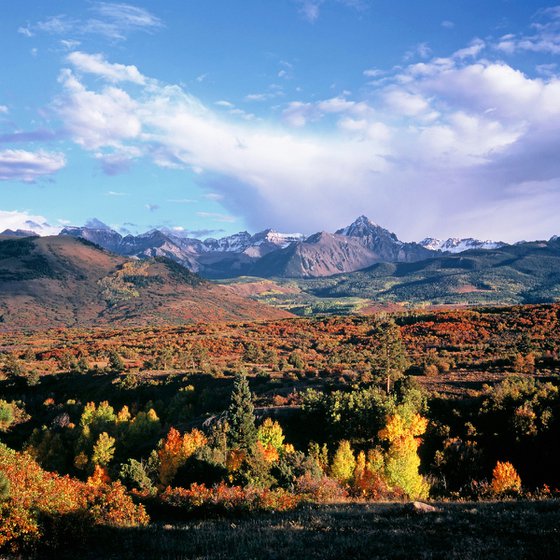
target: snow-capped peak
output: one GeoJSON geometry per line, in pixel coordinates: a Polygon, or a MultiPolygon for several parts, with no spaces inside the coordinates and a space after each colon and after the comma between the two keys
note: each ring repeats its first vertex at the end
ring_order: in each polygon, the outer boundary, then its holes
{"type": "Polygon", "coordinates": [[[474,249],[494,249],[499,248],[505,245],[503,242],[496,242],[489,240],[482,241],[472,238],[450,238],[446,240],[442,240],[434,238],[426,238],[419,243],[419,244],[427,249],[434,251],[440,251],[450,253],[458,253],[474,249]]]}
{"type": "Polygon", "coordinates": [[[219,239],[209,238],[204,240],[203,244],[208,251],[225,252],[243,252],[250,244],[251,236],[248,232],[244,231],[219,239]]]}
{"type": "Polygon", "coordinates": [[[361,215],[353,222],[349,225],[334,232],[339,235],[350,236],[354,236],[359,237],[367,234],[380,228],[381,227],[371,221],[367,216],[361,215]]]}
{"type": "Polygon", "coordinates": [[[400,246],[402,243],[395,234],[371,221],[365,215],[361,215],[350,225],[335,232],[338,235],[361,238],[365,240],[376,240],[379,242],[387,242],[391,244],[400,246]]]}
{"type": "Polygon", "coordinates": [[[252,238],[252,245],[259,245],[266,242],[282,248],[286,247],[292,243],[305,240],[305,236],[300,233],[281,233],[272,229],[268,229],[254,235],[252,238]]]}

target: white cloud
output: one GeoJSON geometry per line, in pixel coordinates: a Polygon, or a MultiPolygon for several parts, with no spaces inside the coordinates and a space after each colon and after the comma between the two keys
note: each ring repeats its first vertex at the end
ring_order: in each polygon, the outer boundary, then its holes
{"type": "Polygon", "coordinates": [[[430,49],[429,45],[425,42],[417,44],[413,49],[406,52],[404,56],[404,60],[407,61],[415,57],[419,57],[424,59],[429,58],[432,52],[431,47],[430,49]]]}
{"type": "Polygon", "coordinates": [[[390,88],[385,91],[384,98],[385,102],[391,110],[401,115],[408,116],[416,116],[426,112],[430,108],[428,101],[421,95],[411,93],[405,90],[397,88],[390,88]]]}
{"type": "Polygon", "coordinates": [[[125,90],[114,87],[105,87],[98,93],[88,90],[70,70],[62,70],[59,80],[67,93],[55,103],[56,109],[64,121],[66,128],[77,143],[88,149],[97,149],[104,146],[119,148],[123,141],[138,138],[142,128],[141,117],[139,113],[139,105],[125,90]]]}
{"type": "Polygon", "coordinates": [[[368,78],[376,78],[382,76],[385,72],[379,69],[367,69],[363,71],[363,75],[368,78]]]}
{"type": "Polygon", "coordinates": [[[500,38],[495,45],[496,49],[510,55],[520,51],[528,51],[538,53],[560,54],[560,6],[556,6],[541,10],[536,15],[537,21],[531,25],[532,31],[530,34],[508,34],[500,38]]]}
{"type": "Polygon", "coordinates": [[[60,39],[60,43],[65,49],[70,50],[72,50],[78,47],[81,43],[81,42],[77,40],[67,39],[62,39],[61,41],[60,39]]]}
{"type": "Polygon", "coordinates": [[[89,54],[77,51],[71,53],[67,56],[67,60],[80,72],[92,74],[99,76],[106,80],[114,83],[123,82],[130,82],[138,84],[145,84],[146,78],[138,71],[137,67],[133,65],[113,64],[106,61],[101,54],[89,54]]]}
{"type": "Polygon", "coordinates": [[[21,230],[31,230],[41,235],[55,235],[62,229],[59,227],[51,226],[43,216],[31,214],[29,211],[12,211],[0,210],[0,232],[9,229],[13,231],[20,229],[21,230]]]}
{"type": "Polygon", "coordinates": [[[0,181],[14,181],[33,182],[42,177],[54,174],[65,166],[66,162],[64,154],[55,152],[48,152],[41,150],[34,152],[23,150],[7,149],[0,152],[0,181]]]}
{"type": "Polygon", "coordinates": [[[203,195],[206,199],[215,201],[219,201],[223,200],[224,196],[224,195],[219,193],[215,193],[211,192],[212,193],[207,193],[204,195],[203,195]]]}
{"type": "Polygon", "coordinates": [[[295,0],[299,7],[299,12],[302,16],[305,19],[311,23],[313,23],[319,19],[321,8],[325,3],[329,2],[333,4],[338,4],[361,12],[367,8],[366,0],[295,0]]]}
{"type": "Polygon", "coordinates": [[[162,21],[157,17],[145,9],[125,3],[99,2],[93,2],[91,6],[92,17],[84,19],[72,18],[64,14],[49,17],[44,20],[19,28],[18,32],[27,37],[31,37],[38,33],[46,33],[52,35],[64,35],[72,34],[81,36],[88,35],[97,35],[113,41],[125,40],[131,33],[140,31],[151,33],[163,27],[162,21]]]}
{"type": "Polygon", "coordinates": [[[8,107],[5,105],[0,105],[0,114],[7,114],[9,111],[8,107]]]}
{"type": "MultiPolygon", "coordinates": [[[[560,139],[560,82],[555,78],[531,78],[506,63],[479,59],[481,42],[475,42],[447,58],[436,58],[395,70],[363,99],[353,99],[349,93],[313,102],[294,101],[284,106],[283,118],[287,126],[243,122],[212,110],[177,86],[164,85],[148,78],[141,88],[123,81],[118,87],[95,83],[90,90],[68,69],[61,73],[63,93],[54,105],[73,140],[91,152],[117,153],[135,148],[135,157],[149,158],[158,166],[195,171],[200,184],[224,198],[218,202],[232,214],[202,213],[198,216],[218,220],[242,214],[253,228],[272,226],[311,232],[319,228],[336,228],[363,212],[409,239],[430,234],[446,236],[460,234],[453,226],[467,223],[465,216],[471,216],[469,235],[492,238],[491,226],[476,209],[482,205],[496,207],[501,203],[516,217],[517,207],[509,202],[515,185],[546,181],[549,189],[560,188],[560,163],[556,154],[560,139]],[[310,123],[312,130],[300,130],[310,123]]],[[[546,216],[556,213],[554,193],[537,198],[548,205],[526,216],[526,222],[553,223],[546,216]]],[[[497,237],[511,241],[531,228],[519,223],[497,237]]],[[[226,101],[217,105],[233,111],[226,101]]]]}
{"type": "Polygon", "coordinates": [[[299,6],[300,4],[299,10],[303,17],[309,22],[314,23],[318,18],[320,14],[320,8],[324,0],[298,0],[299,6]]]}
{"type": "Polygon", "coordinates": [[[270,95],[269,93],[258,93],[254,94],[249,94],[245,96],[245,101],[251,102],[258,101],[256,102],[264,101],[268,99],[269,99],[270,95]]]}
{"type": "Polygon", "coordinates": [[[34,35],[30,28],[27,25],[26,27],[20,26],[17,31],[22,35],[29,38],[33,36],[34,35]]]}
{"type": "Polygon", "coordinates": [[[502,118],[514,121],[526,120],[537,121],[560,115],[560,81],[555,78],[546,81],[540,78],[530,78],[521,72],[504,63],[492,63],[482,60],[463,67],[454,67],[446,69],[415,84],[415,89],[426,94],[435,94],[470,111],[485,112],[490,109],[502,118]]]}
{"type": "Polygon", "coordinates": [[[474,58],[478,56],[482,50],[486,47],[486,42],[478,38],[472,40],[469,46],[462,49],[457,50],[451,57],[458,59],[462,59],[470,57],[474,58]]]}
{"type": "Polygon", "coordinates": [[[93,9],[99,15],[106,18],[110,21],[129,29],[150,30],[161,28],[163,25],[160,19],[143,8],[124,3],[95,2],[93,9]]]}
{"type": "Polygon", "coordinates": [[[371,114],[372,110],[366,103],[353,101],[346,99],[343,95],[331,98],[312,103],[307,103],[298,101],[290,102],[284,110],[282,116],[285,123],[294,128],[301,128],[312,122],[320,121],[326,115],[330,115],[343,114],[355,117],[371,114]]]}

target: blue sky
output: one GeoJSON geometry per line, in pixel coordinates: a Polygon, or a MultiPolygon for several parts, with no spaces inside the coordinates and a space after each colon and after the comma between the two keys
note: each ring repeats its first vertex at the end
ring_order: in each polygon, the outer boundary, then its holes
{"type": "Polygon", "coordinates": [[[336,230],[363,213],[406,240],[467,235],[508,241],[549,237],[560,232],[557,217],[560,206],[560,8],[554,2],[490,0],[447,0],[416,2],[397,0],[155,0],[131,3],[67,0],[5,2],[0,20],[0,229],[22,227],[30,220],[56,228],[97,218],[123,231],[137,232],[161,226],[179,228],[201,237],[272,227],[282,231],[336,230]]]}

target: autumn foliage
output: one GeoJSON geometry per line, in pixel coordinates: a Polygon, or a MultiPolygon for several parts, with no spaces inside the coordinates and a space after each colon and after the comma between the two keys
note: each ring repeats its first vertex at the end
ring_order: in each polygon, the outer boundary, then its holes
{"type": "Polygon", "coordinates": [[[429,486],[423,477],[419,474],[420,460],[417,452],[420,441],[419,437],[427,430],[427,420],[418,414],[405,411],[398,411],[388,416],[385,428],[380,431],[379,436],[383,441],[387,442],[388,448],[385,460],[385,475],[389,485],[398,487],[409,497],[413,499],[427,498],[429,486]]]}
{"type": "Polygon", "coordinates": [[[170,484],[179,469],[196,450],[205,445],[207,441],[205,435],[196,429],[182,435],[174,428],[171,428],[166,438],[162,442],[158,454],[160,463],[159,472],[159,479],[162,485],[166,486],[170,484]]]}
{"type": "Polygon", "coordinates": [[[203,484],[194,483],[188,488],[168,488],[161,494],[160,499],[162,503],[172,509],[176,514],[197,510],[217,513],[251,511],[287,511],[295,508],[301,501],[301,497],[282,489],[258,489],[250,487],[244,488],[237,486],[231,486],[221,483],[212,488],[208,488],[203,484]]]}
{"type": "Polygon", "coordinates": [[[506,494],[517,494],[521,489],[521,479],[514,467],[510,462],[497,462],[492,474],[492,480],[491,487],[494,494],[498,496],[506,494]]]}
{"type": "Polygon", "coordinates": [[[45,521],[50,520],[49,527],[59,530],[65,522],[71,522],[74,529],[86,531],[89,527],[97,525],[107,525],[117,527],[133,527],[147,524],[149,519],[143,507],[134,504],[120,483],[107,484],[99,477],[85,483],[72,478],[45,471],[26,453],[18,453],[0,444],[0,470],[9,482],[9,497],[0,503],[0,550],[9,550],[14,551],[33,547],[41,538],[45,537],[45,521]]]}

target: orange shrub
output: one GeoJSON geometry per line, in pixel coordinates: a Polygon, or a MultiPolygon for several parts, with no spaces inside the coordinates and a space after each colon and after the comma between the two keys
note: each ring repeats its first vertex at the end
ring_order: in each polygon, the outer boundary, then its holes
{"type": "Polygon", "coordinates": [[[65,522],[76,523],[76,532],[86,530],[93,525],[108,525],[120,527],[145,525],[149,520],[143,507],[135,505],[120,483],[104,484],[100,473],[88,483],[43,470],[29,454],[15,452],[0,443],[0,470],[10,483],[10,496],[0,504],[0,550],[9,550],[14,551],[35,546],[45,534],[46,521],[51,531],[63,531],[67,529],[61,525],[65,522]]]}
{"type": "Polygon", "coordinates": [[[495,495],[501,495],[509,493],[518,493],[521,489],[521,480],[517,472],[511,463],[507,462],[500,462],[498,461],[493,471],[492,483],[491,484],[492,490],[495,495]]]}
{"type": "Polygon", "coordinates": [[[318,479],[306,474],[296,479],[296,493],[306,499],[321,503],[329,503],[341,501],[349,497],[347,492],[335,479],[324,476],[318,479]]]}
{"type": "Polygon", "coordinates": [[[188,488],[167,488],[160,496],[160,501],[174,510],[180,512],[190,512],[196,510],[204,510],[217,513],[240,511],[287,511],[296,507],[300,503],[301,498],[282,489],[265,490],[248,487],[231,486],[221,483],[210,489],[203,484],[194,483],[188,488]]]}

